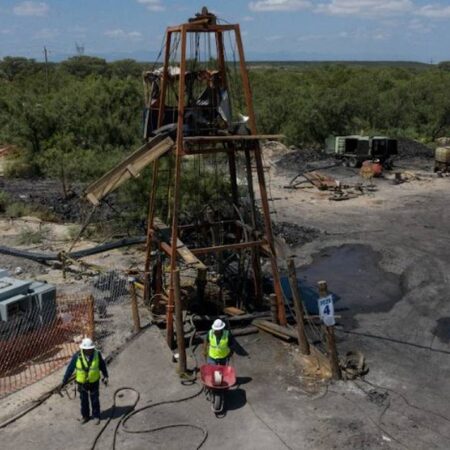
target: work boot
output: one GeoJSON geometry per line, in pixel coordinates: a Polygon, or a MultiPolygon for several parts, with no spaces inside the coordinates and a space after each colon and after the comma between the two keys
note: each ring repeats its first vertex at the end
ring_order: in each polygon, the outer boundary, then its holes
{"type": "Polygon", "coordinates": [[[95,425],[99,425],[100,423],[100,419],[98,418],[94,418],[94,421],[93,421],[95,425]]]}
{"type": "Polygon", "coordinates": [[[90,419],[89,417],[82,417],[80,420],[81,424],[83,424],[87,423],[90,419]]]}

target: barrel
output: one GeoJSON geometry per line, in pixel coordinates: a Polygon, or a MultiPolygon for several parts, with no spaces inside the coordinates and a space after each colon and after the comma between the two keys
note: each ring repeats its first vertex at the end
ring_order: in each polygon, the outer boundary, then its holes
{"type": "Polygon", "coordinates": [[[448,147],[440,147],[436,148],[435,155],[435,161],[443,163],[450,164],[450,146],[448,147]]]}

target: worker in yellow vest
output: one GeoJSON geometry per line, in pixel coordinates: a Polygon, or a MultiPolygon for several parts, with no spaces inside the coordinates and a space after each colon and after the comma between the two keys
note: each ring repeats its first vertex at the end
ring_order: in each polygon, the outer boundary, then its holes
{"type": "Polygon", "coordinates": [[[214,322],[205,339],[204,350],[204,355],[208,364],[221,365],[227,365],[234,352],[235,345],[235,341],[229,330],[225,330],[226,326],[222,320],[218,319],[214,321],[214,322]]]}
{"type": "Polygon", "coordinates": [[[101,354],[96,348],[92,340],[88,338],[84,338],[81,343],[79,351],[74,354],[67,368],[63,379],[62,386],[64,386],[68,381],[75,370],[75,378],[80,396],[81,408],[81,423],[84,424],[90,420],[90,409],[89,400],[90,400],[92,411],[92,416],[94,423],[98,425],[100,421],[99,381],[102,373],[104,385],[108,384],[108,373],[105,362],[101,354]]]}

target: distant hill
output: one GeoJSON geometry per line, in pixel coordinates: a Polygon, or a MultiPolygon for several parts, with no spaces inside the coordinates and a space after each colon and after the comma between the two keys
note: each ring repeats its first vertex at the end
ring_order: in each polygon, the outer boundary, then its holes
{"type": "Polygon", "coordinates": [[[296,68],[301,69],[322,67],[328,65],[344,65],[346,66],[374,68],[387,67],[392,68],[392,67],[423,70],[435,67],[435,64],[430,64],[412,61],[400,61],[396,60],[390,61],[376,61],[334,60],[327,61],[249,61],[247,62],[250,67],[255,69],[260,68],[287,68],[294,69],[296,68]]]}

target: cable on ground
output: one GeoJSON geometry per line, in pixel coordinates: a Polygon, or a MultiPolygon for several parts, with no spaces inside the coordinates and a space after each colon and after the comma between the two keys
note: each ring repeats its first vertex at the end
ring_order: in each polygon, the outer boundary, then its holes
{"type": "Polygon", "coordinates": [[[191,395],[179,399],[163,401],[152,404],[149,404],[137,409],[135,409],[140,399],[140,392],[131,387],[121,387],[114,392],[113,403],[110,416],[97,435],[94,440],[90,450],[95,450],[96,447],[101,437],[113,419],[117,406],[117,399],[122,391],[131,391],[135,393],[136,397],[128,412],[121,417],[114,427],[113,436],[112,450],[117,450],[117,439],[119,431],[131,434],[148,434],[164,430],[175,428],[191,428],[202,432],[202,438],[195,448],[200,449],[206,441],[208,436],[207,429],[198,425],[187,423],[176,423],[145,429],[131,429],[127,428],[127,422],[134,416],[144,411],[158,406],[170,404],[175,404],[187,401],[197,397],[203,392],[203,386],[198,391],[191,395]]]}

